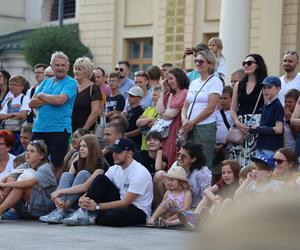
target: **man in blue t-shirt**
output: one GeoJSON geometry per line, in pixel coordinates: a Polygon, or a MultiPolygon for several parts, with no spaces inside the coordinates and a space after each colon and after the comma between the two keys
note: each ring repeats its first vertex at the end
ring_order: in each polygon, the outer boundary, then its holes
{"type": "Polygon", "coordinates": [[[59,178],[62,172],[62,167],[64,158],[67,151],[69,137],[72,132],[71,119],[74,102],[77,94],[77,82],[72,78],[66,75],[70,67],[68,57],[62,52],[56,52],[52,54],[50,64],[55,75],[54,77],[46,79],[42,82],[32,98],[29,104],[31,108],[37,108],[37,117],[33,129],[33,139],[44,139],[48,147],[52,162],[54,166],[54,171],[57,179],[59,178]]]}

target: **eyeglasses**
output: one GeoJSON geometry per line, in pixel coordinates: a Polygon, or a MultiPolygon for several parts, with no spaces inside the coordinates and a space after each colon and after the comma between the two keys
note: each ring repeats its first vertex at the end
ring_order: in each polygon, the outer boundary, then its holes
{"type": "Polygon", "coordinates": [[[185,159],[189,157],[188,156],[184,154],[183,154],[180,152],[177,153],[177,158],[181,159],[185,159]]]}
{"type": "Polygon", "coordinates": [[[0,145],[6,145],[6,143],[5,142],[1,142],[0,145]]]}
{"type": "Polygon", "coordinates": [[[115,67],[115,71],[118,71],[123,72],[125,70],[122,68],[115,67]]]}
{"type": "Polygon", "coordinates": [[[242,65],[244,68],[247,64],[248,67],[252,65],[252,64],[256,64],[256,62],[254,61],[244,61],[243,63],[242,61],[242,65]]]}
{"type": "Polygon", "coordinates": [[[145,71],[138,71],[134,73],[134,76],[143,76],[147,78],[148,78],[148,76],[145,71]]]}
{"type": "Polygon", "coordinates": [[[283,162],[287,162],[287,160],[277,159],[275,159],[275,163],[277,163],[279,165],[283,163],[283,162]]]}
{"type": "Polygon", "coordinates": [[[196,64],[202,65],[202,64],[206,62],[200,59],[195,59],[194,62],[196,64]]]}
{"type": "Polygon", "coordinates": [[[40,72],[36,71],[38,72],[34,72],[34,74],[44,74],[44,72],[42,71],[40,72]]]}

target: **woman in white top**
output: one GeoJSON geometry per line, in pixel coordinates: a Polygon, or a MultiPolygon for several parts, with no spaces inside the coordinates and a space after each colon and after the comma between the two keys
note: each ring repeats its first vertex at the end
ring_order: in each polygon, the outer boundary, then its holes
{"type": "Polygon", "coordinates": [[[216,56],[210,51],[200,51],[195,61],[196,67],[201,76],[201,77],[191,82],[187,95],[187,97],[182,110],[182,122],[183,126],[181,132],[189,134],[188,138],[195,142],[203,145],[203,152],[207,160],[208,167],[211,167],[216,137],[216,120],[214,112],[218,103],[223,90],[223,86],[222,82],[218,77],[214,75],[216,63],[216,56]]]}

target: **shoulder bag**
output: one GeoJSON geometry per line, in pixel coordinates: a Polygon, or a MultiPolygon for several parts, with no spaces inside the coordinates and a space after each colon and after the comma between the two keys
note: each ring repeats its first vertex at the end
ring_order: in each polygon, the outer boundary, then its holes
{"type": "MultiPolygon", "coordinates": [[[[227,143],[238,144],[242,144],[244,141],[246,137],[246,135],[237,128],[235,127],[231,127],[233,128],[230,128],[225,141],[227,143]]],[[[262,89],[260,92],[254,108],[250,119],[252,120],[255,113],[260,99],[262,94],[262,89]]]]}

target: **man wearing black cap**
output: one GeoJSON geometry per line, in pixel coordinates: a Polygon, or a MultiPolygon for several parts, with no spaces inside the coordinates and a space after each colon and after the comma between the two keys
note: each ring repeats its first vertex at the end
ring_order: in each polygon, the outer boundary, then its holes
{"type": "Polygon", "coordinates": [[[71,225],[89,225],[89,214],[85,211],[93,211],[97,214],[95,222],[99,225],[112,226],[126,226],[138,224],[144,224],[151,211],[151,205],[153,197],[153,192],[152,179],[150,174],[145,167],[133,159],[133,153],[135,146],[131,140],[126,138],[120,138],[115,143],[112,148],[115,165],[109,168],[105,175],[99,175],[93,182],[86,195],[82,196],[79,201],[80,208],[70,217],[64,220],[64,224],[71,225]]]}

